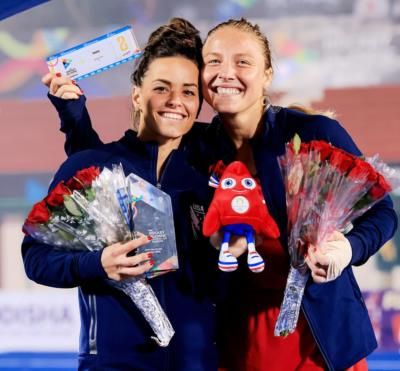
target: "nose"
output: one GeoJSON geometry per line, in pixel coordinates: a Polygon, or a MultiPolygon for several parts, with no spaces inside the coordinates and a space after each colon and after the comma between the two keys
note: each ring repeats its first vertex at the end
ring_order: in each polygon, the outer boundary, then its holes
{"type": "Polygon", "coordinates": [[[231,62],[225,61],[226,62],[221,63],[220,68],[218,74],[218,78],[224,80],[230,80],[234,79],[235,74],[235,70],[231,62]]]}
{"type": "Polygon", "coordinates": [[[177,92],[172,91],[169,95],[166,103],[168,107],[177,107],[181,105],[182,103],[180,94],[177,92]]]}

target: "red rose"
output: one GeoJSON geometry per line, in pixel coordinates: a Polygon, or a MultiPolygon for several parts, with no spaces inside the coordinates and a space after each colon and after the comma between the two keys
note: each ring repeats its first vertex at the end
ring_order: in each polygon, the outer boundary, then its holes
{"type": "Polygon", "coordinates": [[[300,146],[299,154],[307,154],[309,151],[310,147],[309,143],[304,143],[302,142],[300,146]]]}
{"type": "Polygon", "coordinates": [[[99,176],[100,172],[99,168],[94,166],[78,171],[75,175],[75,178],[79,180],[83,185],[85,188],[91,186],[92,182],[95,178],[99,176]]]}
{"type": "Polygon", "coordinates": [[[355,158],[351,155],[341,149],[335,148],[332,152],[330,156],[329,163],[333,166],[340,170],[341,172],[345,173],[351,169],[353,165],[355,158]]]}
{"type": "Polygon", "coordinates": [[[66,195],[70,195],[71,191],[66,187],[63,181],[59,183],[58,183],[56,187],[51,191],[45,199],[45,200],[48,205],[57,207],[63,205],[64,201],[64,196],[66,195]]]}
{"type": "Polygon", "coordinates": [[[358,158],[356,158],[353,163],[353,167],[351,169],[348,174],[348,177],[354,180],[366,178],[369,182],[375,183],[377,179],[377,173],[373,167],[367,162],[358,158]]]}
{"type": "Polygon", "coordinates": [[[78,190],[84,188],[90,187],[92,183],[93,180],[100,174],[100,170],[98,167],[92,166],[90,167],[79,171],[65,184],[72,190],[78,190]]]}
{"type": "Polygon", "coordinates": [[[321,153],[320,154],[320,160],[323,161],[329,158],[330,155],[333,149],[333,147],[328,143],[324,141],[323,141],[314,140],[310,142],[310,150],[321,153]]]}
{"type": "Polygon", "coordinates": [[[50,212],[46,205],[45,201],[43,200],[34,205],[29,214],[26,220],[27,223],[35,224],[38,223],[46,223],[49,221],[50,217],[50,212]]]}
{"type": "Polygon", "coordinates": [[[73,177],[66,182],[66,186],[72,191],[75,190],[79,190],[83,189],[83,184],[74,177],[73,177]]]}
{"type": "Polygon", "coordinates": [[[390,185],[382,175],[378,173],[377,175],[377,179],[376,183],[372,186],[368,193],[374,200],[377,200],[382,198],[393,189],[391,187],[390,185]]]}

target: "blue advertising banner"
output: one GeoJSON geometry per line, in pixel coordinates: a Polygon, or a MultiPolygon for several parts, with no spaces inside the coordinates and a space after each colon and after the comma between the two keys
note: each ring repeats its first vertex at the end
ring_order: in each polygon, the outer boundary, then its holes
{"type": "Polygon", "coordinates": [[[49,0],[2,0],[0,4],[0,20],[6,18],[40,4],[46,2],[51,1],[49,0]]]}

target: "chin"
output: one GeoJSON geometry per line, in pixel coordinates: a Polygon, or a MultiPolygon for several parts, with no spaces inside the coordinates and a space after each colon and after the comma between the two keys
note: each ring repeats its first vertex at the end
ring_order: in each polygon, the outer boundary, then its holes
{"type": "Polygon", "coordinates": [[[237,105],[231,104],[218,104],[218,103],[213,106],[213,108],[220,114],[232,114],[237,113],[237,105]]]}
{"type": "Polygon", "coordinates": [[[180,131],[175,130],[165,131],[160,133],[162,137],[166,138],[167,139],[178,139],[187,133],[190,129],[191,128],[187,128],[187,130],[178,130],[180,131]]]}

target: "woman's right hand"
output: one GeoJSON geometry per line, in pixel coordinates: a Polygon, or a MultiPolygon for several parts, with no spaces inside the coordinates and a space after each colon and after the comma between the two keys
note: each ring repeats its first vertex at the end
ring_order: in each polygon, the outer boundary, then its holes
{"type": "Polygon", "coordinates": [[[101,261],[103,268],[107,274],[108,278],[118,281],[132,277],[139,276],[151,269],[154,264],[152,257],[152,253],[143,253],[132,256],[128,256],[127,254],[141,246],[151,242],[151,237],[140,234],[139,238],[123,243],[116,243],[105,248],[104,249],[101,256],[101,261]]]}
{"type": "Polygon", "coordinates": [[[49,94],[53,95],[62,99],[68,100],[71,99],[79,99],[80,96],[83,95],[83,92],[77,84],[72,80],[70,78],[64,77],[59,73],[56,74],[52,73],[48,73],[42,77],[42,83],[49,88],[49,94]]]}

